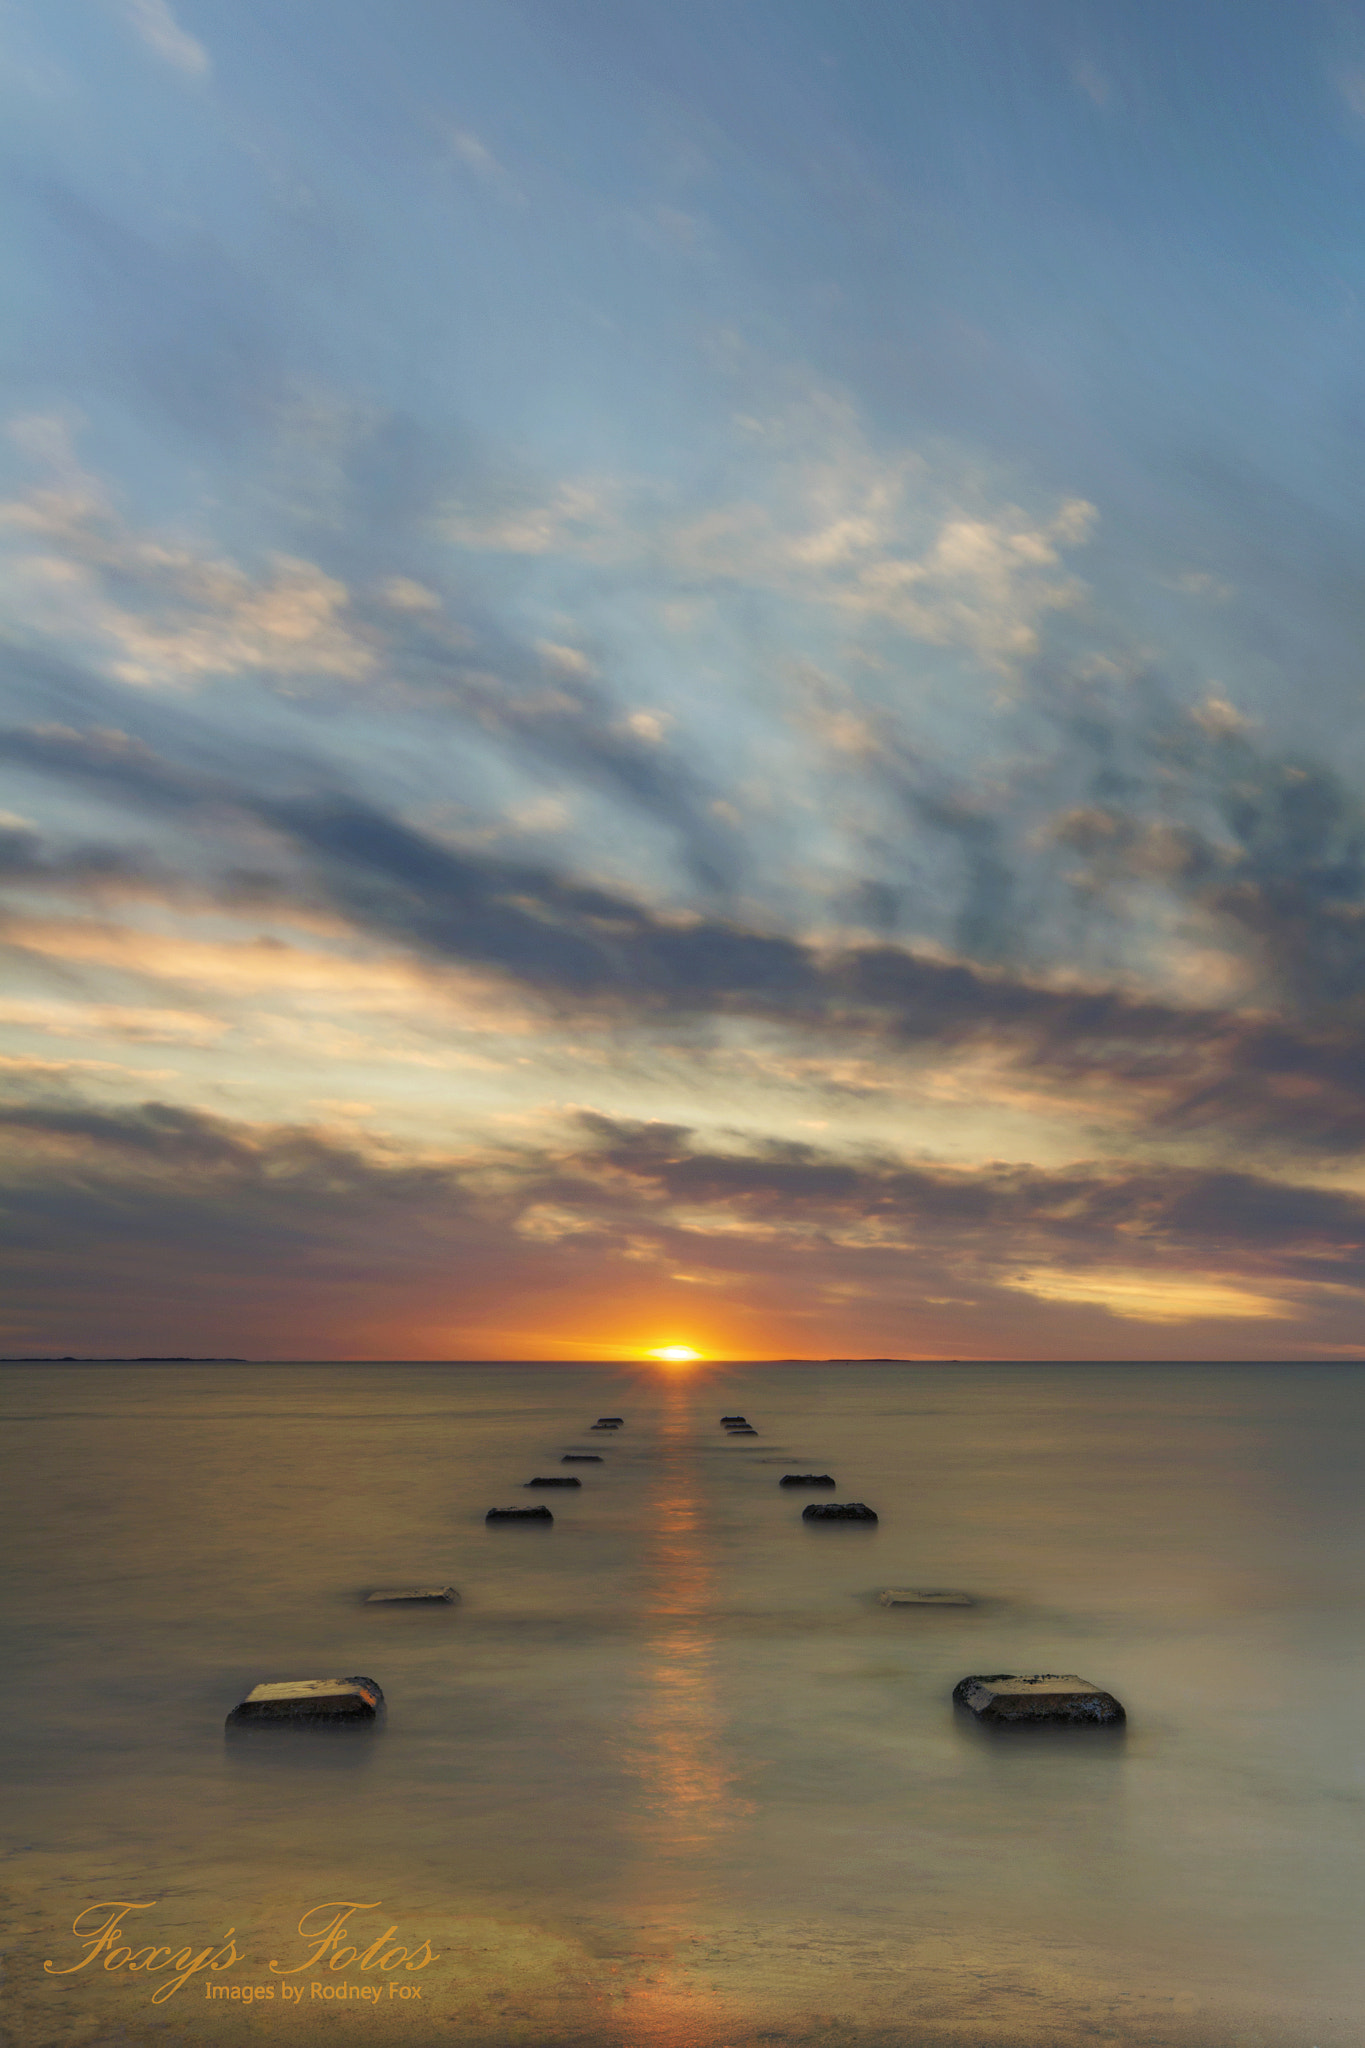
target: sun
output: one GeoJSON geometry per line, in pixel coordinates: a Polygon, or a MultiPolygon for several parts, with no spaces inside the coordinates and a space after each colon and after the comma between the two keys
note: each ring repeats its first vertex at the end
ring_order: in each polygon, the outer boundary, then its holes
{"type": "Polygon", "coordinates": [[[669,1364],[682,1364],[699,1362],[704,1355],[692,1347],[685,1345],[675,1344],[652,1348],[645,1353],[647,1357],[657,1362],[669,1364]]]}

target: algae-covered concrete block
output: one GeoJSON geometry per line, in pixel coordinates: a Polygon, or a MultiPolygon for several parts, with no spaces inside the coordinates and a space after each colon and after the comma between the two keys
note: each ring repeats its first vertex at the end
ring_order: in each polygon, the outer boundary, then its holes
{"type": "Polygon", "coordinates": [[[257,1685],[228,1716],[228,1726],[301,1722],[358,1723],[375,1720],[384,1703],[382,1691],[376,1682],[365,1676],[268,1682],[257,1685]]]}
{"type": "Polygon", "coordinates": [[[1125,1721],[1124,1709],[1114,1696],[1075,1674],[1046,1674],[969,1676],[958,1683],[952,1695],[955,1704],[971,1711],[978,1720],[997,1725],[1048,1722],[1080,1724],[1113,1724],[1125,1721]]]}
{"type": "Polygon", "coordinates": [[[550,1524],[554,1521],[549,1507],[539,1506],[534,1508],[520,1507],[501,1509],[490,1509],[485,1516],[486,1523],[505,1522],[524,1522],[550,1524]]]}
{"type": "Polygon", "coordinates": [[[879,1595],[880,1604],[887,1607],[910,1606],[950,1606],[967,1607],[975,1604],[972,1597],[965,1592],[945,1590],[907,1589],[885,1589],[879,1595]]]}
{"type": "Polygon", "coordinates": [[[832,1487],[837,1483],[832,1476],[825,1474],[808,1474],[786,1474],[777,1483],[782,1487],[832,1487]]]}
{"type": "Polygon", "coordinates": [[[809,1522],[843,1522],[876,1523],[879,1517],[871,1508],[862,1503],[853,1502],[841,1504],[829,1503],[811,1504],[803,1510],[803,1520],[809,1522]]]}
{"type": "Polygon", "coordinates": [[[458,1604],[460,1595],[450,1586],[376,1590],[368,1595],[366,1604],[431,1603],[458,1604]]]}
{"type": "Polygon", "coordinates": [[[557,1475],[555,1476],[537,1476],[524,1484],[530,1488],[581,1488],[581,1480],[575,1475],[557,1475]]]}

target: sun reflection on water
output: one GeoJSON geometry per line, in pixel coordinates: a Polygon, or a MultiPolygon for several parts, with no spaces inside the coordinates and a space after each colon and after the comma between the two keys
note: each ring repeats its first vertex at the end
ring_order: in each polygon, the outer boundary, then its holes
{"type": "Polygon", "coordinates": [[[690,1387],[682,1377],[668,1385],[660,1438],[660,1476],[653,1536],[647,1551],[646,1640],[641,1701],[630,1722],[627,1760],[641,1787],[633,1829],[641,1852],[630,1879],[632,1907],[673,1953],[631,1987],[625,2001],[632,2037],[655,2048],[686,2048],[730,2039],[727,2028],[742,2027],[743,2017],[729,2000],[696,1975],[691,1953],[699,1931],[695,1912],[720,1872],[715,1852],[754,1809],[738,1792],[739,1771],[731,1760],[715,1665],[716,1551],[707,1518],[690,1387]]]}
{"type": "Polygon", "coordinates": [[[647,1553],[649,1572],[646,1619],[649,1630],[644,1699],[634,1718],[631,1760],[644,1795],[637,1823],[642,1838],[668,1860],[696,1855],[729,1831],[742,1807],[732,1793],[737,1773],[728,1761],[714,1668],[715,1554],[703,1517],[695,1434],[687,1388],[677,1383],[669,1388],[660,1441],[661,1469],[655,1532],[647,1553]]]}

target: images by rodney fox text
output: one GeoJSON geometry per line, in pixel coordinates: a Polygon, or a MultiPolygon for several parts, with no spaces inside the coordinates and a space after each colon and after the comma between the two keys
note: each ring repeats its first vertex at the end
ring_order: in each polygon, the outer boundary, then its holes
{"type": "Polygon", "coordinates": [[[73,1974],[99,1964],[106,1972],[153,1975],[169,1972],[153,1993],[152,2003],[165,2004],[195,1973],[206,1971],[205,1996],[251,2001],[279,1996],[285,2002],[301,2002],[307,1992],[314,1998],[352,1998],[371,2003],[381,1998],[420,1999],[420,1987],[393,1981],[396,1973],[408,1974],[424,1970],[439,1958],[426,1939],[414,1948],[398,1940],[396,1923],[360,1948],[366,1933],[349,1926],[353,1914],[377,1911],[381,1902],[329,1901],[305,1911],[297,1926],[308,1952],[299,1961],[269,1960],[269,1972],[283,1981],[317,1971],[378,1973],[381,1981],[363,1985],[346,1980],[249,1984],[212,1981],[248,1958],[236,1948],[232,1926],[219,1947],[134,1947],[138,1928],[146,1932],[146,1923],[128,1922],[128,1915],[150,1912],[157,1902],[111,1901],[97,1902],[77,1916],[72,1931],[86,1952],[79,1960],[65,1966],[46,1959],[43,1971],[55,1975],[73,1974]],[[84,1924],[98,1914],[108,1915],[100,1925],[88,1927],[84,1924]]]}

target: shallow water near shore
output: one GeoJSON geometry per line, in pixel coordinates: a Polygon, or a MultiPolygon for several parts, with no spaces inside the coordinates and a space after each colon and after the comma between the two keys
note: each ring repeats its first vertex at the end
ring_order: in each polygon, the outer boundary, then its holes
{"type": "Polygon", "coordinates": [[[16,2048],[273,2039],[725,2048],[780,2044],[1356,2044],[1365,1995],[1359,1926],[1365,1887],[1365,1372],[1324,1366],[760,1366],[676,1372],[589,1366],[366,1365],[4,1367],[7,2015],[16,2048]],[[977,1671],[1077,1671],[1126,1703],[1127,1730],[989,1736],[952,1713],[953,1683],[977,1671]],[[377,1678],[388,1712],[372,1734],[224,1733],[225,1714],[257,1681],[345,1674],[377,1678]],[[109,1900],[130,1903],[133,1943],[241,1956],[152,2002],[165,1979],[81,1961],[75,1916],[109,1900]],[[432,1964],[306,1964],[301,1916],[348,1901],[358,1957],[382,1935],[432,1964]],[[807,1496],[778,1488],[784,1470],[828,1472],[881,1516],[877,1526],[802,1524],[807,1496]],[[373,1587],[449,1582],[461,1605],[366,1608],[373,1587]],[[522,1493],[569,1450],[602,1452],[575,1493],[522,1493]],[[881,1608],[879,1587],[966,1588],[972,1608],[881,1608]],[[554,1526],[485,1525],[486,1509],[548,1500],[554,1526]],[[745,1412],[761,1434],[729,1441],[717,1418],[745,1412]],[[584,1434],[601,1412],[627,1417],[615,1436],[584,1434]]]}

